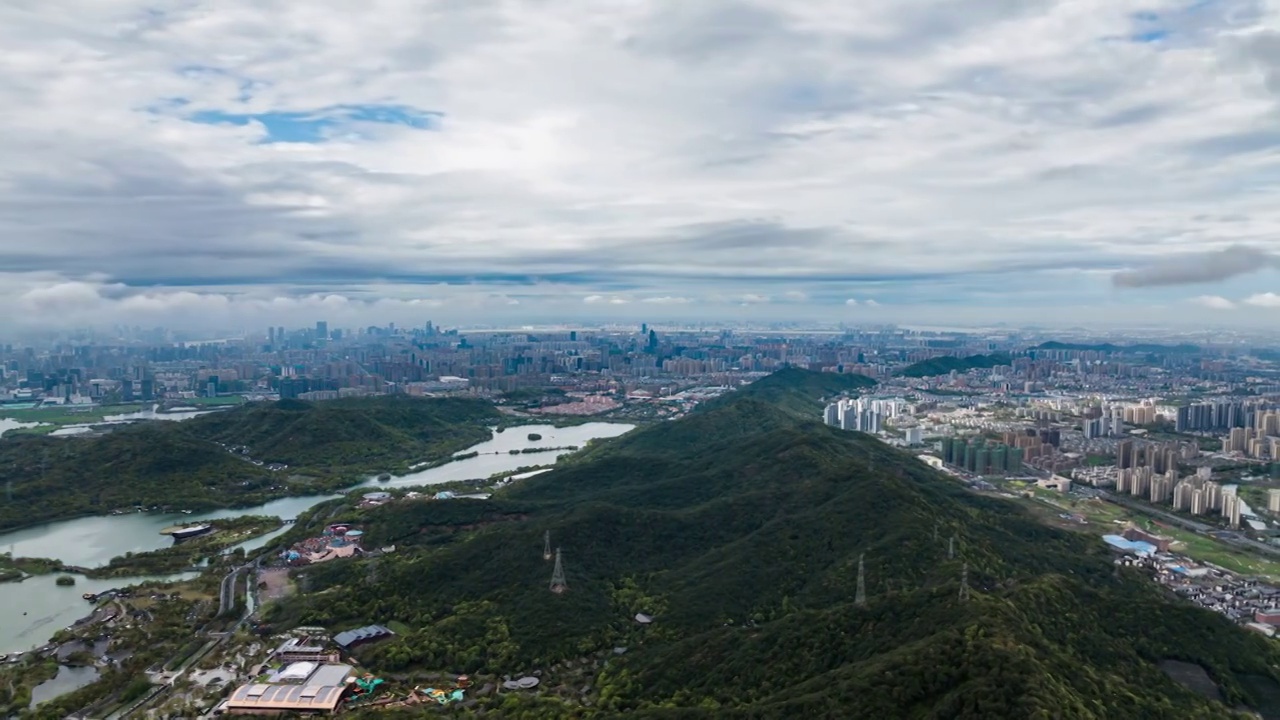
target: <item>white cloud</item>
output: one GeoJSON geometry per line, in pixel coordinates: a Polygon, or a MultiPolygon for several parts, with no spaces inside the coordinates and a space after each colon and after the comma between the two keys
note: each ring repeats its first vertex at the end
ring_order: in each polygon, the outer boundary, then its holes
{"type": "Polygon", "coordinates": [[[1236,306],[1234,302],[1224,297],[1213,295],[1202,295],[1192,299],[1192,302],[1206,308],[1221,310],[1225,310],[1234,309],[1236,306]]]}
{"type": "Polygon", "coordinates": [[[688,304],[692,302],[690,298],[674,296],[660,296],[658,297],[650,297],[642,299],[641,302],[645,303],[663,305],[681,305],[688,304]]]}
{"type": "MultiPolygon", "coordinates": [[[[1259,242],[1280,232],[1275,122],[1280,73],[1273,47],[1280,6],[1221,0],[1136,21],[1136,0],[1047,0],[981,3],[703,0],[695,3],[446,3],[226,0],[211,5],[135,0],[0,4],[0,209],[0,268],[22,276],[0,294],[26,295],[23,322],[128,321],[128,313],[209,323],[261,302],[261,312],[302,312],[301,298],[344,297],[371,322],[378,298],[405,304],[426,284],[450,312],[513,302],[530,314],[551,306],[672,304],[672,313],[733,313],[740,304],[825,305],[835,314],[845,294],[869,288],[891,308],[944,305],[961,312],[995,284],[1028,309],[1112,303],[1103,271],[1141,267],[1153,260],[1259,242]],[[429,131],[376,120],[409,111],[441,113],[429,131]],[[332,120],[325,129],[307,126],[318,113],[332,120]],[[1168,33],[1161,43],[1137,41],[1154,32],[1168,33]]],[[[1151,290],[1133,289],[1131,305],[1148,307],[1151,290]]]]}
{"type": "Polygon", "coordinates": [[[870,307],[879,307],[880,303],[873,299],[867,299],[863,301],[863,305],[870,307]]]}
{"type": "Polygon", "coordinates": [[[859,305],[859,301],[853,298],[848,298],[850,299],[845,300],[845,305],[850,306],[855,306],[859,305]]]}
{"type": "Polygon", "coordinates": [[[1247,298],[1244,302],[1250,305],[1267,308],[1280,308],[1280,294],[1272,292],[1254,294],[1247,298]]]}

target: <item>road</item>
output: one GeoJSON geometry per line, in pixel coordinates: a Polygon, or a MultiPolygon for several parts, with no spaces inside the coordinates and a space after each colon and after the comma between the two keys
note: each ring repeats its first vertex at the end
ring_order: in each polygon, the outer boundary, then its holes
{"type": "Polygon", "coordinates": [[[235,604],[235,589],[238,577],[240,573],[251,566],[246,565],[237,567],[227,574],[222,580],[220,588],[220,599],[217,617],[220,617],[231,611],[235,604]]]}
{"type": "MultiPolygon", "coordinates": [[[[1137,501],[1124,496],[1100,491],[1099,495],[1104,499],[1142,514],[1158,518],[1173,525],[1205,535],[1211,532],[1223,533],[1222,528],[1191,520],[1178,515],[1155,508],[1148,504],[1137,501]]],[[[1280,559],[1280,549],[1238,534],[1225,535],[1220,534],[1212,536],[1217,540],[1247,551],[1258,552],[1273,558],[1280,559]]]]}

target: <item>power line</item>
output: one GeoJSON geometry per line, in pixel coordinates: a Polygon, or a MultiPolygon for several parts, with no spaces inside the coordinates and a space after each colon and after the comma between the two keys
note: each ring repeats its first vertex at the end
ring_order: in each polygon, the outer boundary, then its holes
{"type": "Polygon", "coordinates": [[[867,603],[865,583],[865,567],[864,563],[865,553],[859,555],[859,559],[855,601],[855,606],[860,607],[865,607],[867,603]]]}
{"type": "Polygon", "coordinates": [[[568,588],[567,582],[563,566],[560,547],[555,549],[555,564],[550,584],[550,589],[553,593],[560,594],[564,593],[568,588]]]}

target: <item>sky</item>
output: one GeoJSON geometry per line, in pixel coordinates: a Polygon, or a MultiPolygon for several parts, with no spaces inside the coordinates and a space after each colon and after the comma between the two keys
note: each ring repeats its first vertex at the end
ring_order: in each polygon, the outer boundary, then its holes
{"type": "Polygon", "coordinates": [[[488,324],[592,320],[787,320],[859,323],[998,322],[1273,326],[1280,313],[1280,6],[1278,0],[811,0],[799,2],[732,0],[365,0],[159,0],[10,0],[0,4],[0,308],[0,326],[23,328],[124,324],[254,329],[277,324],[488,324]]]}

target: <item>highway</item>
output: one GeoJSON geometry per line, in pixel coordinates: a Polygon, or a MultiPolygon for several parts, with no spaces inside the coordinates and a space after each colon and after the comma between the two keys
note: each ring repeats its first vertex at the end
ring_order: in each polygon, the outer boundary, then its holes
{"type": "Polygon", "coordinates": [[[231,611],[235,604],[235,590],[239,574],[244,570],[249,567],[248,565],[235,568],[222,579],[220,589],[220,594],[219,609],[216,617],[220,617],[231,611]]]}

